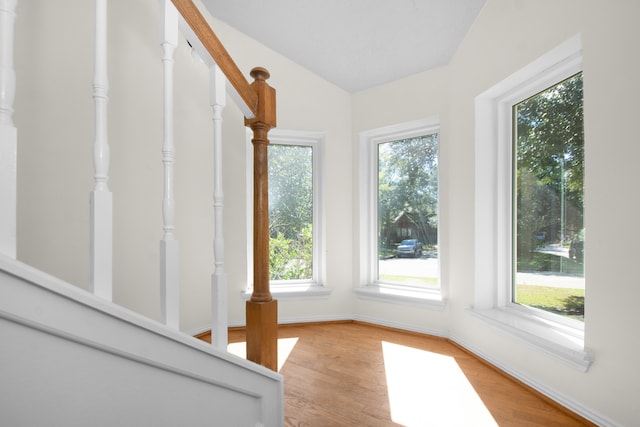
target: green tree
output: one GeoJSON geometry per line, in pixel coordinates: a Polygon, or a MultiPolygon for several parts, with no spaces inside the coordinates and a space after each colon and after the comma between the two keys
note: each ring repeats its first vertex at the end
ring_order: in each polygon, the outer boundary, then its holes
{"type": "Polygon", "coordinates": [[[516,163],[518,256],[528,256],[538,243],[535,237],[545,236],[546,242],[558,242],[563,238],[567,238],[583,229],[584,138],[583,125],[583,103],[582,74],[580,73],[520,103],[514,108],[516,131],[516,163]]]}
{"type": "Polygon", "coordinates": [[[270,241],[270,270],[271,280],[281,280],[310,279],[312,264],[313,185],[312,148],[308,146],[278,145],[270,145],[268,152],[269,171],[268,175],[269,185],[269,219],[270,241]]]}
{"type": "Polygon", "coordinates": [[[294,239],[287,239],[282,233],[278,233],[276,237],[270,237],[270,280],[293,280],[310,279],[312,276],[312,231],[310,227],[305,227],[298,238],[294,239]]]}
{"type": "Polygon", "coordinates": [[[393,223],[403,212],[419,233],[416,237],[424,243],[433,244],[437,243],[433,237],[437,234],[432,231],[437,229],[438,173],[438,134],[429,135],[406,139],[380,144],[378,152],[378,213],[381,242],[382,246],[391,246],[397,239],[392,235],[393,223]]]}

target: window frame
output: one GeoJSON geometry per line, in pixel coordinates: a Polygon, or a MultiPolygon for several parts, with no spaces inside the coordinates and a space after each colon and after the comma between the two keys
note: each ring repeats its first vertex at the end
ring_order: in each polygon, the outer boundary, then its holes
{"type": "MultiPolygon", "coordinates": [[[[272,294],[280,300],[313,299],[327,299],[331,292],[324,284],[326,272],[324,256],[325,251],[324,214],[323,204],[324,192],[324,155],[325,135],[321,132],[292,130],[275,128],[269,131],[268,137],[271,145],[307,146],[312,148],[313,212],[312,235],[313,247],[312,276],[311,280],[280,280],[270,281],[270,289],[272,294]]],[[[247,229],[247,288],[241,293],[244,299],[250,298],[253,287],[253,209],[247,208],[247,229]]],[[[253,203],[253,157],[252,132],[247,129],[246,134],[247,153],[246,158],[247,206],[251,207],[253,203]]]]}
{"type": "Polygon", "coordinates": [[[525,99],[559,83],[582,70],[582,50],[580,36],[576,35],[475,98],[475,229],[474,304],[469,313],[527,341],[553,356],[583,372],[588,370],[592,360],[585,350],[584,339],[584,323],[558,315],[512,302],[513,260],[513,174],[512,170],[513,140],[513,106],[525,99]]]}
{"type": "MultiPolygon", "coordinates": [[[[378,144],[437,133],[440,144],[440,121],[439,116],[432,116],[427,118],[383,127],[360,132],[359,159],[359,217],[360,221],[359,268],[360,277],[359,284],[354,290],[357,297],[363,299],[408,305],[416,305],[424,308],[443,309],[446,304],[446,300],[443,296],[443,287],[440,273],[438,290],[424,288],[416,285],[382,282],[378,280],[378,242],[377,238],[378,216],[377,202],[378,198],[378,144]]],[[[440,193],[438,199],[438,242],[440,242],[440,193]]],[[[438,166],[438,186],[440,187],[441,170],[438,166]]],[[[441,265],[441,251],[438,255],[438,264],[441,265]]]]}

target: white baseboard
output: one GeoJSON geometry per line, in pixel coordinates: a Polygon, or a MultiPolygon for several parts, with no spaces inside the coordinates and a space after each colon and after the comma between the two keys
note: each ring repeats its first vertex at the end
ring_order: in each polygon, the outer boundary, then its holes
{"type": "Polygon", "coordinates": [[[448,338],[449,334],[448,331],[439,330],[426,328],[421,328],[406,324],[402,323],[378,319],[373,317],[359,315],[355,315],[351,317],[352,320],[364,322],[376,325],[388,327],[413,332],[419,333],[427,335],[440,337],[444,338],[448,338]]]}
{"type": "MultiPolygon", "coordinates": [[[[347,321],[355,320],[352,315],[321,315],[317,316],[294,317],[284,318],[278,318],[278,324],[281,325],[303,323],[319,323],[324,322],[347,321]]],[[[202,327],[184,332],[187,334],[194,336],[211,331],[211,326],[207,327],[202,327]]],[[[241,321],[230,321],[227,326],[231,328],[238,327],[246,327],[246,320],[241,321]]]]}

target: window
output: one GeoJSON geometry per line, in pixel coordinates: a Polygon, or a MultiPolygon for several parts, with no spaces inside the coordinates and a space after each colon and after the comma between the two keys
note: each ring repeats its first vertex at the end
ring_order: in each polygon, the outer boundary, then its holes
{"type": "Polygon", "coordinates": [[[378,129],[361,133],[360,198],[361,223],[360,230],[362,238],[360,261],[361,285],[356,291],[358,297],[392,302],[411,303],[441,307],[444,303],[441,297],[439,274],[438,229],[438,151],[439,121],[437,117],[378,129]]]}
{"type": "Polygon", "coordinates": [[[545,352],[582,371],[586,371],[592,362],[584,347],[584,326],[580,314],[584,296],[583,247],[584,230],[582,202],[583,198],[582,65],[580,37],[576,36],[480,95],[476,99],[475,289],[474,306],[469,313],[535,345],[545,352]],[[558,309],[558,303],[541,302],[552,296],[565,304],[566,309],[558,309]],[[562,290],[551,278],[569,281],[570,285],[562,290]],[[537,297],[540,291],[545,298],[537,297]]]}
{"type": "MultiPolygon", "coordinates": [[[[268,148],[269,212],[270,247],[270,273],[271,291],[280,299],[302,297],[307,298],[328,296],[329,292],[323,285],[324,266],[322,256],[323,239],[321,206],[322,188],[321,171],[324,137],[321,133],[274,129],[269,132],[270,144],[268,148]]],[[[253,148],[251,144],[251,133],[247,132],[248,149],[247,165],[248,207],[253,204],[253,148]]],[[[248,275],[250,281],[252,277],[253,235],[252,215],[247,216],[248,275]]],[[[249,296],[251,291],[247,290],[244,296],[249,296]]]]}
{"type": "Polygon", "coordinates": [[[512,233],[514,241],[514,276],[511,302],[584,321],[584,230],[583,211],[584,141],[582,103],[582,73],[571,77],[513,106],[513,150],[514,224],[512,233]]]}
{"type": "Polygon", "coordinates": [[[304,145],[271,144],[268,148],[269,217],[270,247],[270,281],[312,281],[313,275],[313,147],[304,145]]]}

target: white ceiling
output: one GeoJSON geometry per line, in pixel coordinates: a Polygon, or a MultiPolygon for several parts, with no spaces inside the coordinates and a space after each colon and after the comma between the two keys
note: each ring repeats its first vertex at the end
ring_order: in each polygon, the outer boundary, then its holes
{"type": "Polygon", "coordinates": [[[447,64],[478,14],[486,0],[224,0],[202,0],[212,15],[349,92],[355,92],[447,64]]]}

